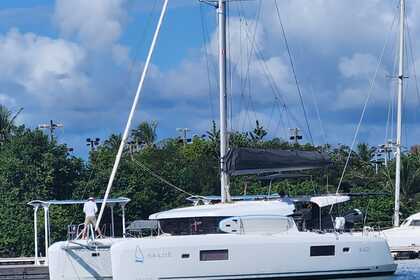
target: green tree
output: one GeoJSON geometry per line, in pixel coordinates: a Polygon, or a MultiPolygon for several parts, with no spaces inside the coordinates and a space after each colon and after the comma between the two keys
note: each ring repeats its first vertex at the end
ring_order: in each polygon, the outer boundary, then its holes
{"type": "Polygon", "coordinates": [[[156,132],[157,126],[158,125],[156,121],[151,121],[153,122],[141,122],[136,128],[132,130],[131,135],[132,141],[140,145],[145,145],[145,146],[149,147],[155,143],[157,136],[156,132]]]}
{"type": "Polygon", "coordinates": [[[12,113],[8,108],[3,105],[0,104],[0,144],[2,144],[10,138],[11,132],[14,127],[14,122],[15,118],[12,114],[12,113]]]}

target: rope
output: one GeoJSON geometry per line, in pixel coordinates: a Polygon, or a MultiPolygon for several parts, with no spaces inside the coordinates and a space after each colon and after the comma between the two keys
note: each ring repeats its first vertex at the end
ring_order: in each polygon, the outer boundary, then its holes
{"type": "Polygon", "coordinates": [[[290,63],[295,83],[298,93],[301,107],[304,114],[304,116],[309,135],[312,145],[314,145],[312,134],[310,127],[309,121],[306,110],[300,85],[298,81],[294,64],[293,59],[291,54],[291,50],[289,45],[284,27],[282,22],[277,0],[274,0],[275,5],[278,19],[280,24],[282,33],[284,40],[290,63]]]}
{"type": "Polygon", "coordinates": [[[194,196],[194,195],[176,186],[168,181],[151,170],[145,165],[142,163],[138,161],[133,158],[133,161],[141,168],[145,171],[147,172],[157,179],[171,187],[181,192],[190,196],[194,196]]]}
{"type": "Polygon", "coordinates": [[[310,86],[310,90],[314,105],[315,105],[316,112],[319,124],[321,131],[324,144],[327,144],[327,139],[323,123],[321,117],[317,100],[315,95],[314,92],[312,85],[310,86]]]}
{"type": "Polygon", "coordinates": [[[214,107],[212,95],[213,89],[211,80],[210,67],[208,47],[208,39],[207,41],[208,33],[207,28],[205,23],[203,10],[202,3],[203,2],[198,2],[199,4],[200,16],[201,20],[202,36],[204,48],[205,56],[206,67],[208,84],[208,94],[212,119],[214,120],[215,118],[214,107]]]}
{"type": "MultiPolygon", "coordinates": [[[[419,105],[420,103],[420,91],[418,83],[416,67],[416,59],[415,54],[413,50],[413,42],[411,36],[410,30],[408,24],[406,24],[406,28],[409,41],[408,47],[410,48],[411,59],[412,61],[413,73],[415,81],[415,85],[417,100],[417,105],[419,105]]],[[[415,119],[416,121],[417,119],[417,111],[416,109],[415,119]]],[[[407,19],[405,22],[407,23],[407,19]]]]}
{"type": "MultiPolygon", "coordinates": [[[[355,143],[357,139],[360,128],[364,118],[368,103],[376,83],[376,78],[383,60],[384,54],[390,38],[390,36],[388,36],[385,41],[384,45],[382,49],[380,57],[373,76],[370,82],[370,84],[368,92],[361,114],[352,142],[341,176],[336,190],[336,194],[338,194],[346,171],[354,148],[355,143]]],[[[395,16],[394,19],[391,25],[391,29],[392,31],[395,21],[395,16]]],[[[334,205],[331,205],[330,212],[330,214],[332,210],[334,205]]]]}

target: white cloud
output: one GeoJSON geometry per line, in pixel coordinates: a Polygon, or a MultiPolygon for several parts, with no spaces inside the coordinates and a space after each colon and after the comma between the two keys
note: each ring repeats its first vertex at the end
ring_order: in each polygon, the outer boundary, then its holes
{"type": "Polygon", "coordinates": [[[70,1],[66,0],[56,0],[54,18],[61,32],[66,36],[70,36],[75,35],[86,47],[93,48],[108,48],[118,40],[122,32],[122,22],[126,14],[123,5],[125,0],[74,0],[70,1]]]}
{"type": "MultiPolygon", "coordinates": [[[[311,1],[303,0],[295,0],[291,1],[277,1],[279,9],[288,37],[305,43],[305,48],[309,48],[313,51],[325,55],[332,53],[339,53],[350,48],[376,43],[384,38],[384,34],[388,31],[394,17],[395,5],[389,1],[373,0],[340,1],[332,0],[315,0],[311,1]]],[[[281,31],[275,7],[272,1],[266,1],[263,7],[263,15],[262,19],[265,25],[274,27],[269,29],[271,37],[281,39],[281,31]]]]}
{"type": "Polygon", "coordinates": [[[341,74],[346,78],[355,78],[370,79],[375,72],[378,63],[377,58],[370,54],[355,53],[351,58],[346,57],[342,57],[339,62],[338,68],[339,68],[341,74]]]}
{"type": "Polygon", "coordinates": [[[86,87],[87,79],[83,74],[81,67],[85,58],[85,53],[78,45],[61,39],[52,39],[48,37],[40,36],[30,33],[22,33],[15,29],[13,29],[6,34],[0,37],[0,70],[3,73],[0,79],[9,83],[13,82],[23,87],[27,92],[47,100],[50,94],[59,95],[65,92],[82,90],[82,88],[86,87]]]}

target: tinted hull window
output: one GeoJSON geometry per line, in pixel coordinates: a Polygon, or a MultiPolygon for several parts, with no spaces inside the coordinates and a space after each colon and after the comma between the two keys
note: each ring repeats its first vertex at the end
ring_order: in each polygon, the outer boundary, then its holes
{"type": "Polygon", "coordinates": [[[224,260],[228,260],[229,258],[228,254],[228,250],[202,250],[204,251],[200,251],[200,261],[211,261],[224,260]]]}
{"type": "Polygon", "coordinates": [[[329,246],[311,246],[310,249],[310,256],[334,256],[335,254],[335,246],[331,245],[327,245],[329,246]]]}

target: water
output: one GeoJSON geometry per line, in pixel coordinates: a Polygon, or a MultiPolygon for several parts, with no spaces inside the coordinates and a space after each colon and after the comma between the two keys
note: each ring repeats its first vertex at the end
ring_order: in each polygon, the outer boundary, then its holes
{"type": "MultiPolygon", "coordinates": [[[[362,277],[360,278],[352,278],[350,279],[359,280],[420,280],[420,259],[415,259],[417,260],[407,260],[397,261],[398,265],[398,267],[397,271],[394,275],[390,276],[371,277],[367,278],[362,277]]],[[[340,279],[335,279],[338,280],[340,279]]]]}
{"type": "Polygon", "coordinates": [[[396,280],[412,280],[416,279],[420,280],[420,259],[415,259],[417,260],[409,260],[397,261],[398,265],[398,268],[396,274],[389,279],[396,280]]]}

